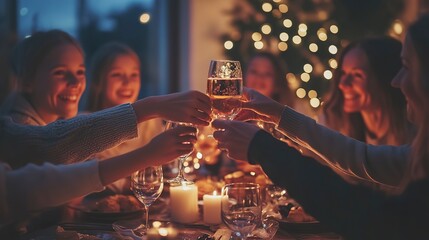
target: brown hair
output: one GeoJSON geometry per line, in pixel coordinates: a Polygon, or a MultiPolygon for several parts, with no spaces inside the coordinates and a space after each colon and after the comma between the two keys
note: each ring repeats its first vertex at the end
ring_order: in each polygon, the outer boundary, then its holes
{"type": "Polygon", "coordinates": [[[408,31],[407,36],[415,50],[419,65],[420,72],[418,73],[419,81],[417,86],[414,86],[417,93],[420,93],[422,102],[421,105],[421,111],[424,111],[424,118],[418,127],[418,133],[412,144],[412,151],[410,165],[410,170],[404,181],[409,181],[429,176],[429,96],[428,98],[429,90],[429,69],[428,71],[429,63],[429,14],[426,14],[421,17],[413,24],[410,27],[408,31]]]}
{"type": "Polygon", "coordinates": [[[269,52],[258,52],[251,57],[248,61],[245,73],[248,67],[254,59],[259,58],[265,58],[270,62],[273,67],[274,71],[274,89],[277,91],[270,97],[274,100],[282,104],[287,105],[293,107],[294,102],[292,96],[293,96],[288,83],[286,79],[286,65],[282,63],[281,59],[269,52]]]}
{"type": "Polygon", "coordinates": [[[331,87],[330,95],[325,103],[324,111],[328,126],[340,131],[349,136],[361,141],[365,141],[366,127],[360,112],[352,113],[344,112],[343,108],[344,98],[339,87],[340,80],[342,76],[342,65],[345,55],[353,49],[359,48],[364,52],[368,60],[369,70],[369,74],[373,75],[375,81],[368,81],[368,91],[371,96],[372,104],[382,110],[382,115],[387,117],[389,124],[389,129],[394,133],[395,139],[398,145],[407,143],[410,125],[406,118],[406,103],[405,98],[400,90],[391,86],[391,82],[402,66],[400,54],[401,50],[401,44],[399,41],[389,37],[377,37],[375,38],[370,38],[348,45],[342,52],[338,61],[339,65],[335,72],[331,87]]]}
{"type": "Polygon", "coordinates": [[[107,43],[100,47],[94,55],[91,62],[90,77],[89,100],[87,110],[92,112],[97,111],[102,109],[103,96],[103,92],[105,88],[108,71],[114,61],[118,56],[125,55],[129,55],[133,57],[140,67],[140,61],[138,56],[135,51],[126,45],[118,42],[111,42],[107,43]]]}
{"type": "Polygon", "coordinates": [[[18,90],[22,92],[25,91],[25,87],[31,84],[38,69],[45,56],[53,49],[58,46],[64,44],[73,44],[82,54],[84,57],[84,53],[78,41],[76,40],[66,32],[59,30],[51,30],[44,32],[37,32],[21,41],[15,48],[12,58],[12,69],[17,78],[18,84],[18,90]]]}

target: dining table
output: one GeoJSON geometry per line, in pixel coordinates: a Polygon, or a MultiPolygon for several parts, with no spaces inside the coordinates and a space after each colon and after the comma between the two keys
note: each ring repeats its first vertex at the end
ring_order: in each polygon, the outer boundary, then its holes
{"type": "MultiPolygon", "coordinates": [[[[144,207],[138,210],[126,212],[112,213],[94,212],[87,208],[86,204],[94,200],[87,196],[76,199],[64,206],[61,221],[57,224],[22,235],[19,239],[26,240],[65,239],[100,239],[104,240],[123,239],[127,240],[146,239],[135,230],[143,222],[144,212],[144,207]]],[[[199,216],[197,221],[185,224],[174,222],[171,218],[169,191],[164,191],[160,198],[150,207],[149,218],[151,223],[167,224],[173,227],[182,234],[172,238],[159,238],[162,239],[184,239],[188,240],[219,239],[225,240],[219,236],[219,232],[225,231],[229,231],[223,223],[216,225],[212,225],[206,224],[203,220],[203,208],[201,199],[199,202],[199,216]],[[207,238],[214,235],[220,237],[218,238],[207,238]]],[[[282,219],[271,219],[280,223],[275,225],[274,234],[266,239],[290,240],[307,239],[323,239],[330,240],[343,239],[340,235],[326,228],[318,222],[312,222],[292,223],[282,219]]],[[[247,239],[264,239],[266,238],[254,236],[247,239]]]]}

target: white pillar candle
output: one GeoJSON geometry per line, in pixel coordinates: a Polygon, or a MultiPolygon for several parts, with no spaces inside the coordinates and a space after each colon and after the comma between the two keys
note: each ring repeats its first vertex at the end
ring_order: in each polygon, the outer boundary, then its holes
{"type": "Polygon", "coordinates": [[[180,186],[170,186],[170,197],[171,215],[173,220],[177,222],[184,223],[192,223],[198,220],[199,215],[198,212],[198,191],[197,186],[192,184],[190,185],[185,184],[180,186]]]}
{"type": "Polygon", "coordinates": [[[204,222],[208,224],[220,224],[221,222],[221,197],[220,195],[216,195],[216,190],[215,192],[214,190],[213,195],[204,195],[203,198],[203,214],[204,222]]]}

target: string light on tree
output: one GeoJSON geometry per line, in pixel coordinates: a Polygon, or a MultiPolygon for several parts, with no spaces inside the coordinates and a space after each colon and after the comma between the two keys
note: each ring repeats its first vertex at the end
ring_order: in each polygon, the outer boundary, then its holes
{"type": "Polygon", "coordinates": [[[297,97],[303,99],[306,95],[306,90],[303,88],[298,88],[296,91],[296,93],[297,97]]]}
{"type": "Polygon", "coordinates": [[[293,24],[291,20],[289,19],[285,19],[283,22],[284,27],[289,28],[291,28],[293,24]]]}
{"type": "Polygon", "coordinates": [[[314,43],[311,43],[309,46],[309,50],[314,53],[318,51],[318,45],[314,43]]]}
{"type": "Polygon", "coordinates": [[[329,60],[329,66],[334,69],[336,69],[338,66],[337,60],[332,58],[332,59],[329,60]]]}
{"type": "Polygon", "coordinates": [[[262,8],[263,11],[269,13],[267,12],[271,12],[273,8],[271,4],[269,3],[263,3],[262,8]]]}
{"type": "Polygon", "coordinates": [[[311,64],[305,64],[303,67],[304,72],[309,73],[311,73],[313,70],[313,68],[311,64]]]}
{"type": "Polygon", "coordinates": [[[308,96],[311,100],[313,98],[317,98],[317,92],[315,90],[311,90],[308,92],[308,96]]]}
{"type": "Polygon", "coordinates": [[[278,45],[278,49],[283,52],[287,50],[288,48],[288,46],[286,42],[279,42],[278,45]]]}
{"type": "Polygon", "coordinates": [[[287,5],[285,4],[280,4],[279,7],[279,11],[282,13],[287,13],[289,9],[287,5]]]}
{"type": "Polygon", "coordinates": [[[301,80],[304,82],[309,82],[310,80],[310,74],[304,72],[304,73],[301,74],[301,80]]]}
{"type": "MultiPolygon", "coordinates": [[[[400,18],[400,11],[393,12],[391,7],[396,3],[403,0],[377,0],[389,5],[389,9],[383,9],[383,13],[389,13],[390,20],[384,22],[384,31],[376,30],[382,21],[378,12],[373,11],[363,12],[364,19],[348,14],[357,9],[352,8],[350,1],[328,1],[312,0],[300,1],[278,0],[241,0],[236,3],[234,9],[230,13],[232,30],[220,36],[221,42],[224,46],[227,57],[245,62],[255,53],[261,50],[272,52],[287,63],[287,68],[289,72],[285,77],[291,89],[295,90],[297,98],[308,98],[308,103],[311,107],[316,108],[321,106],[320,96],[324,96],[330,85],[328,80],[332,79],[333,71],[338,68],[338,62],[335,60],[340,49],[344,47],[350,42],[366,36],[364,30],[368,33],[381,35],[389,32],[393,36],[401,36],[404,30],[402,22],[393,20],[400,18]],[[366,20],[371,18],[374,24],[366,24],[366,20]],[[356,34],[358,30],[361,34],[356,34]]],[[[365,8],[373,8],[378,4],[361,4],[365,8]]]]}
{"type": "Polygon", "coordinates": [[[266,24],[262,26],[261,29],[262,33],[266,34],[267,35],[271,33],[271,27],[267,24],[266,24]]]}

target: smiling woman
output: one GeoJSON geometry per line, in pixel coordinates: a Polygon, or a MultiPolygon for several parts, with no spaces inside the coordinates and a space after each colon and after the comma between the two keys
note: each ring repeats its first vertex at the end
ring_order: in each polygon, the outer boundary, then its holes
{"type": "MultiPolygon", "coordinates": [[[[91,112],[98,111],[107,108],[126,103],[132,103],[137,100],[141,85],[141,76],[140,59],[133,49],[123,43],[115,42],[109,42],[100,47],[93,56],[90,68],[90,77],[89,98],[87,110],[91,112]]],[[[117,146],[96,154],[96,158],[102,160],[123,154],[136,149],[149,142],[152,138],[160,133],[163,129],[163,125],[161,119],[152,119],[138,125],[138,137],[122,143],[117,146]]],[[[110,189],[119,193],[129,189],[129,182],[123,179],[109,186],[110,189]]]]}
{"type": "Polygon", "coordinates": [[[18,91],[10,96],[5,102],[2,108],[2,113],[11,116],[14,121],[19,123],[31,125],[45,125],[50,123],[59,119],[67,119],[76,116],[78,109],[78,104],[86,85],[84,58],[84,54],[82,49],[77,41],[65,32],[58,30],[52,30],[45,32],[37,32],[30,37],[25,39],[16,47],[13,58],[13,69],[18,81],[18,91]]]}
{"type": "Polygon", "coordinates": [[[389,85],[401,66],[400,52],[402,43],[390,37],[378,37],[365,39],[359,42],[353,43],[344,49],[339,59],[339,65],[333,80],[331,93],[326,102],[324,110],[328,126],[358,140],[377,145],[387,144],[392,145],[399,145],[409,143],[413,136],[413,132],[410,124],[406,118],[406,100],[399,90],[389,85]]]}

